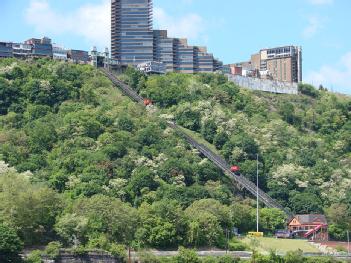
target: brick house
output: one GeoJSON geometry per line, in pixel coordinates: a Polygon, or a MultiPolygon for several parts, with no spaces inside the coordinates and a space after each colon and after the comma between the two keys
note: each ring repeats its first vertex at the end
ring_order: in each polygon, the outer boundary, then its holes
{"type": "Polygon", "coordinates": [[[324,241],[328,241],[329,238],[328,233],[328,224],[325,216],[320,214],[309,214],[305,215],[296,215],[289,221],[288,228],[291,233],[295,236],[312,240],[324,241]]]}

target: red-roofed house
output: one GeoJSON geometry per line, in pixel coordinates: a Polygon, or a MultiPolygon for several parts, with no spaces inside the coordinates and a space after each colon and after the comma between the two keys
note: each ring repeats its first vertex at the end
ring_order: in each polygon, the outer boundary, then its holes
{"type": "Polygon", "coordinates": [[[291,220],[288,225],[288,229],[296,236],[309,239],[309,240],[328,241],[329,238],[328,233],[328,224],[326,219],[324,215],[318,214],[310,214],[306,215],[298,215],[294,216],[291,220]]]}

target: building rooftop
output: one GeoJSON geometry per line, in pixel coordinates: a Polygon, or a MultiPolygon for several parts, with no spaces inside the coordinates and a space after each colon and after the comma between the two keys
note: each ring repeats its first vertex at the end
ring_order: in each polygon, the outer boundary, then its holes
{"type": "Polygon", "coordinates": [[[327,221],[325,216],[321,214],[304,214],[302,215],[295,215],[295,216],[290,222],[294,219],[297,219],[298,222],[303,225],[310,224],[327,224],[327,221]]]}

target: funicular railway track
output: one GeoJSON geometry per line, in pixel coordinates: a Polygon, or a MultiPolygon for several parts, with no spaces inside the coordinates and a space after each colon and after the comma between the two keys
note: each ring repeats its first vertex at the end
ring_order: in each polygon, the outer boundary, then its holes
{"type": "MultiPolygon", "coordinates": [[[[285,212],[289,218],[293,215],[284,208],[276,201],[270,197],[270,196],[260,189],[257,190],[256,185],[242,175],[238,175],[232,172],[229,165],[223,158],[212,151],[207,147],[196,140],[187,134],[174,122],[168,121],[168,126],[174,130],[175,130],[177,134],[185,139],[191,146],[195,148],[215,164],[219,168],[230,178],[237,184],[239,185],[255,196],[258,195],[259,200],[264,203],[267,207],[280,209],[285,212]]],[[[110,72],[106,69],[101,69],[106,76],[127,96],[134,101],[140,104],[144,105],[144,98],[142,97],[135,91],[130,87],[118,79],[114,74],[110,72]]]]}

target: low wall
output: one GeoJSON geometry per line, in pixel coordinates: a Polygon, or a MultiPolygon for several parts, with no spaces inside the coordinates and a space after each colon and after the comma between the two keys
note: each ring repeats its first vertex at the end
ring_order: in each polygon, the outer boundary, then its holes
{"type": "Polygon", "coordinates": [[[77,255],[70,252],[61,252],[59,256],[54,260],[44,257],[43,260],[44,263],[123,263],[123,261],[118,258],[116,258],[107,253],[103,252],[89,252],[88,254],[82,255],[77,255]]]}
{"type": "Polygon", "coordinates": [[[295,83],[282,82],[278,81],[267,80],[255,78],[245,77],[237,75],[228,75],[228,79],[238,85],[242,87],[247,88],[254,90],[258,90],[268,92],[282,94],[292,94],[297,95],[298,93],[298,85],[295,83]]]}

